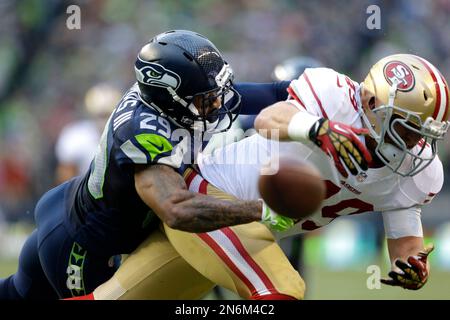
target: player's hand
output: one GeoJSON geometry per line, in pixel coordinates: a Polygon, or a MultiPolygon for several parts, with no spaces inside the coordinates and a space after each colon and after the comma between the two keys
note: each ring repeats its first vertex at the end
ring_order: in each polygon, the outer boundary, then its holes
{"type": "Polygon", "coordinates": [[[392,271],[388,274],[390,278],[386,279],[381,279],[381,282],[387,285],[395,286],[399,286],[405,289],[413,290],[417,290],[423,287],[427,281],[429,274],[427,266],[427,259],[428,255],[432,252],[434,248],[433,244],[430,244],[421,252],[416,256],[409,256],[406,262],[399,259],[395,260],[395,264],[404,274],[394,271],[392,271]]]}
{"type": "Polygon", "coordinates": [[[314,142],[318,146],[327,154],[331,156],[334,162],[336,167],[343,176],[347,178],[348,174],[344,167],[345,166],[351,174],[356,175],[358,174],[359,170],[355,164],[356,164],[364,171],[368,169],[368,164],[372,161],[372,157],[367,149],[359,139],[357,135],[368,134],[368,130],[363,128],[359,129],[341,123],[333,122],[323,118],[321,118],[311,129],[309,133],[310,140],[314,142]]]}
{"type": "Polygon", "coordinates": [[[276,231],[284,231],[290,229],[295,223],[294,219],[280,215],[274,212],[270,207],[265,204],[265,202],[261,200],[263,204],[262,207],[262,211],[261,222],[265,225],[270,229],[276,231]]]}

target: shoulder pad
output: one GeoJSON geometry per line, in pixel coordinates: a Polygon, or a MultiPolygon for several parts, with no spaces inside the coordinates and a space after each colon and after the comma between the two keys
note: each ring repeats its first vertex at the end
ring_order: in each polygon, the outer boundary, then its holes
{"type": "Polygon", "coordinates": [[[309,112],[315,115],[335,121],[351,124],[358,118],[358,109],[356,95],[360,86],[348,77],[329,68],[307,68],[303,74],[298,79],[291,82],[290,89],[291,100],[292,98],[309,112]]]}

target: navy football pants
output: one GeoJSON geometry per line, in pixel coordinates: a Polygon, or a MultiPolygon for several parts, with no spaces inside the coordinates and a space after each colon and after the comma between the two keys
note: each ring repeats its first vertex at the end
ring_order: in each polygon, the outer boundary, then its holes
{"type": "Polygon", "coordinates": [[[104,256],[90,252],[88,248],[83,247],[77,236],[76,232],[69,232],[68,217],[65,201],[66,193],[74,180],[71,180],[47,192],[39,201],[35,210],[35,218],[37,227],[26,241],[20,253],[18,270],[15,274],[5,279],[0,279],[0,299],[51,299],[72,297],[90,293],[99,285],[109,279],[115,271],[118,265],[117,259],[113,259],[109,256],[104,256]]]}

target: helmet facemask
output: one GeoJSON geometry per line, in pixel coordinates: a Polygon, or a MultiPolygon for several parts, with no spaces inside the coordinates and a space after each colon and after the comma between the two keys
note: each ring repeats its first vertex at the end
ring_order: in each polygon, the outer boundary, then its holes
{"type": "Polygon", "coordinates": [[[167,89],[172,96],[174,101],[181,104],[190,114],[190,121],[188,121],[188,128],[195,131],[210,133],[217,133],[226,131],[231,128],[232,123],[234,122],[239,114],[241,103],[241,95],[232,87],[233,74],[232,70],[226,62],[222,69],[215,78],[217,84],[217,88],[198,93],[192,96],[187,96],[183,98],[178,97],[172,88],[167,89]],[[220,99],[221,105],[219,108],[207,113],[206,112],[217,99],[220,99]],[[235,96],[236,98],[234,104],[228,108],[227,103],[235,96]]]}

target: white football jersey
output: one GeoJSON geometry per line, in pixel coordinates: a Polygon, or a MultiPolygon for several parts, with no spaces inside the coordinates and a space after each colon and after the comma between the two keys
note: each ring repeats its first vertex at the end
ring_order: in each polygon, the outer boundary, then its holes
{"type": "MultiPolygon", "coordinates": [[[[261,198],[257,186],[261,167],[277,156],[288,156],[303,160],[319,169],[327,188],[327,195],[320,209],[308,218],[300,221],[291,229],[274,235],[279,238],[316,229],[329,223],[339,216],[374,211],[382,211],[383,215],[401,213],[406,209],[420,215],[420,206],[429,203],[435,194],[439,192],[443,183],[443,167],[438,157],[424,170],[413,177],[403,177],[394,173],[387,167],[369,169],[364,173],[346,178],[340,175],[333,162],[322,150],[312,143],[305,144],[298,142],[279,142],[266,139],[259,135],[255,135],[217,150],[209,155],[202,155],[199,159],[199,168],[204,178],[220,189],[241,199],[248,200],[261,198]]],[[[307,69],[301,77],[290,85],[296,87],[297,97],[290,96],[288,99],[302,111],[359,128],[363,126],[358,112],[359,96],[359,85],[345,76],[327,68],[307,69]]]]}

